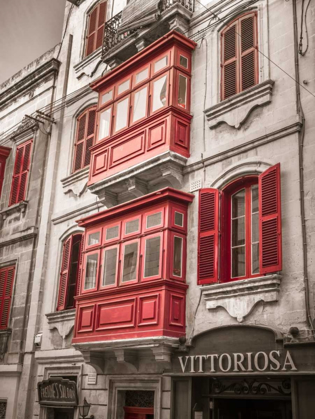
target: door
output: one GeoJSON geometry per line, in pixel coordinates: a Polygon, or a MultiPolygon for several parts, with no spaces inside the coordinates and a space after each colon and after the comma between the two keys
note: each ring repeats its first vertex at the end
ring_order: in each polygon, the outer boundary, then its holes
{"type": "Polygon", "coordinates": [[[129,407],[124,407],[125,413],[125,419],[154,419],[154,410],[153,408],[149,408],[129,407]]]}

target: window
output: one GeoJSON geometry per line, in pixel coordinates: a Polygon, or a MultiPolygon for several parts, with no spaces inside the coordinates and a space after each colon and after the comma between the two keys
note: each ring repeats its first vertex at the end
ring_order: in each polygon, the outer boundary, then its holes
{"type": "Polygon", "coordinates": [[[258,176],[246,176],[229,184],[220,192],[221,197],[219,206],[219,191],[215,189],[201,189],[199,197],[199,233],[198,266],[198,284],[204,284],[249,278],[282,270],[281,231],[280,173],[280,165],[277,164],[258,176]]]}
{"type": "Polygon", "coordinates": [[[0,268],[0,330],[8,328],[9,319],[11,304],[12,297],[13,287],[15,272],[15,266],[9,266],[0,268]]]}
{"type": "Polygon", "coordinates": [[[9,206],[13,205],[25,200],[29,173],[31,160],[31,156],[33,140],[28,140],[17,147],[12,182],[10,198],[9,202],[9,206]]]}
{"type": "MultiPolygon", "coordinates": [[[[86,110],[79,116],[77,120],[76,132],[75,151],[74,156],[73,173],[89,165],[91,156],[90,148],[94,143],[94,134],[95,126],[96,108],[94,107],[86,110]]],[[[100,124],[102,127],[102,118],[100,124]]]]}
{"type": "Polygon", "coordinates": [[[5,419],[6,417],[6,412],[7,402],[5,401],[0,401],[0,419],[5,419]]]}
{"type": "Polygon", "coordinates": [[[6,161],[7,158],[10,153],[10,148],[0,146],[0,196],[1,198],[2,185],[3,187],[5,169],[6,161]]]}
{"type": "Polygon", "coordinates": [[[83,241],[82,234],[75,234],[71,236],[64,242],[62,255],[60,276],[59,291],[57,309],[59,311],[74,308],[75,306],[75,301],[74,297],[79,294],[82,268],[82,255],[83,241]]]}
{"type": "Polygon", "coordinates": [[[248,13],[231,22],[221,33],[221,99],[223,100],[247,89],[258,83],[258,70],[257,15],[256,13],[248,13]]]}
{"type": "Polygon", "coordinates": [[[104,34],[104,26],[106,21],[107,1],[99,3],[89,14],[88,17],[88,27],[87,32],[85,52],[85,56],[89,55],[97,49],[102,46],[104,34]]]}

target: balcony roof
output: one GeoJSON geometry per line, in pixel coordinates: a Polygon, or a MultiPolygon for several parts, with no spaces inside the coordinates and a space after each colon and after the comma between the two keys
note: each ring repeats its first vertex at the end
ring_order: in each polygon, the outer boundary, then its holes
{"type": "Polygon", "coordinates": [[[195,49],[196,43],[180,33],[174,30],[169,32],[165,35],[154,42],[147,47],[136,54],[103,76],[99,78],[90,84],[90,87],[94,90],[98,92],[104,88],[107,84],[112,82],[113,79],[117,78],[121,75],[128,69],[133,66],[139,64],[143,61],[147,59],[152,55],[157,53],[157,51],[162,50],[166,46],[171,46],[172,44],[179,43],[183,47],[185,47],[191,50],[195,49]]]}
{"type": "Polygon", "coordinates": [[[143,196],[138,198],[105,210],[101,212],[94,214],[76,221],[80,227],[88,227],[94,225],[112,218],[120,216],[133,210],[138,209],[167,200],[171,200],[183,203],[188,204],[192,202],[194,198],[194,194],[189,193],[181,191],[168,187],[143,196]]]}

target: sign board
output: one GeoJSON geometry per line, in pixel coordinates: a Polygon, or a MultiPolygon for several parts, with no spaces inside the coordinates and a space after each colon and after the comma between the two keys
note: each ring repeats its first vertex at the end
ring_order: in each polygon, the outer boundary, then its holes
{"type": "Polygon", "coordinates": [[[76,383],[67,379],[64,379],[60,377],[53,377],[38,383],[38,390],[39,404],[44,406],[69,407],[74,407],[78,405],[77,388],[76,383]]]}

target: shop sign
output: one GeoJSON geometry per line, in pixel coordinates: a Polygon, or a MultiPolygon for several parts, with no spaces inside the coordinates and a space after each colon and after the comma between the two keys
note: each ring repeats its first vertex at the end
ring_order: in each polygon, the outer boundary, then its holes
{"type": "Polygon", "coordinates": [[[214,373],[221,372],[225,373],[250,372],[280,371],[288,372],[297,370],[290,351],[271,350],[273,351],[266,352],[226,353],[218,354],[218,353],[203,355],[181,356],[178,357],[182,373],[214,373]]]}
{"type": "Polygon", "coordinates": [[[39,403],[40,405],[59,406],[64,406],[73,407],[77,406],[78,402],[77,391],[77,387],[75,382],[59,377],[54,377],[47,380],[38,383],[38,389],[39,403]]]}

